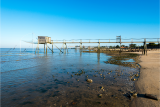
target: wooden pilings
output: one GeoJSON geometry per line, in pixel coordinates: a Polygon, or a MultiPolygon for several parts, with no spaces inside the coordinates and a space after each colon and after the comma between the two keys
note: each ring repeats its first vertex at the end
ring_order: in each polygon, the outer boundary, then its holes
{"type": "Polygon", "coordinates": [[[46,55],[47,53],[47,42],[46,44],[46,55]]]}
{"type": "Polygon", "coordinates": [[[98,51],[96,52],[100,52],[100,41],[99,39],[98,46],[98,51]]]}
{"type": "Polygon", "coordinates": [[[39,39],[38,41],[38,55],[39,53],[39,39]]]}
{"type": "Polygon", "coordinates": [[[82,49],[82,40],[80,40],[80,49],[82,49]]]}
{"type": "Polygon", "coordinates": [[[52,55],[53,53],[53,42],[52,44],[52,55]]]}
{"type": "Polygon", "coordinates": [[[147,50],[146,39],[144,39],[144,47],[143,45],[144,48],[142,52],[142,54],[147,55],[147,50]]]}
{"type": "Polygon", "coordinates": [[[45,43],[44,45],[44,55],[45,53],[45,43]]]}

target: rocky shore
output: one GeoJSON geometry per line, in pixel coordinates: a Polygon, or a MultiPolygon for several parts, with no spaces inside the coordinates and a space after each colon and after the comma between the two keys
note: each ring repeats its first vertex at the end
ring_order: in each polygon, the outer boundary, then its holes
{"type": "MultiPolygon", "coordinates": [[[[139,67],[140,69],[140,74],[138,79],[135,83],[136,92],[136,96],[131,98],[131,100],[130,107],[160,107],[160,50],[151,50],[147,52],[147,55],[142,55],[142,52],[124,52],[120,53],[117,51],[102,51],[100,52],[105,53],[113,57],[104,63],[108,63],[113,64],[130,67],[136,68],[134,67],[139,67]],[[134,62],[122,62],[122,60],[125,60],[133,58],[134,62]]],[[[90,51],[93,52],[98,52],[96,51],[90,51]]]]}

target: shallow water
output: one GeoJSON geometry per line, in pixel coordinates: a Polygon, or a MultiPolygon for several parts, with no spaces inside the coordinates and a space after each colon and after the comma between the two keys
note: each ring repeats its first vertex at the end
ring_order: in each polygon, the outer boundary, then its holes
{"type": "Polygon", "coordinates": [[[59,50],[55,49],[53,55],[49,49],[47,55],[41,50],[39,54],[35,54],[32,49],[27,49],[27,51],[23,51],[26,49],[22,49],[21,55],[18,48],[7,52],[10,49],[1,49],[1,96],[2,102],[1,100],[2,107],[8,107],[15,106],[19,107],[24,106],[28,107],[51,106],[58,106],[56,107],[65,106],[63,107],[71,106],[75,106],[79,107],[86,106],[86,107],[93,106],[111,106],[124,107],[129,105],[130,101],[127,96],[127,92],[134,91],[134,82],[130,80],[129,76],[139,72],[138,68],[125,67],[117,65],[103,63],[108,60],[111,56],[101,53],[83,53],[78,50],[71,49],[67,50],[60,54],[59,50]],[[93,82],[89,83],[86,81],[88,78],[93,80],[93,82]],[[102,94],[102,96],[98,95],[102,94]],[[100,88],[105,87],[102,89],[100,88]]]}

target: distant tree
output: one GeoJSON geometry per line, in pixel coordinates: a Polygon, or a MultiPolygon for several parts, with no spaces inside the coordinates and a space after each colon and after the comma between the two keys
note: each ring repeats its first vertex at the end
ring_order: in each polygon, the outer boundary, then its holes
{"type": "Polygon", "coordinates": [[[120,46],[118,45],[116,45],[116,48],[120,48],[120,46]]]}
{"type": "Polygon", "coordinates": [[[151,43],[147,44],[147,46],[156,46],[156,44],[154,43],[151,43]]]}
{"type": "Polygon", "coordinates": [[[135,48],[136,46],[136,44],[130,44],[129,47],[131,48],[135,48]]]}
{"type": "Polygon", "coordinates": [[[111,46],[109,46],[109,48],[114,48],[111,46]]]}

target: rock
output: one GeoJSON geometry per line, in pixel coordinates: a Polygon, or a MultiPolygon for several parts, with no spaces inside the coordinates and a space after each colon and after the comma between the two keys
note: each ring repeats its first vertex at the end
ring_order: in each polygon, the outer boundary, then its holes
{"type": "Polygon", "coordinates": [[[116,95],[112,95],[112,97],[116,97],[116,95]]]}
{"type": "Polygon", "coordinates": [[[137,92],[135,92],[134,94],[133,92],[133,97],[137,97],[137,92]]]}
{"type": "Polygon", "coordinates": [[[131,94],[135,92],[131,91],[130,91],[131,94]]]}
{"type": "Polygon", "coordinates": [[[102,89],[104,89],[103,85],[101,88],[102,89]]]}
{"type": "Polygon", "coordinates": [[[72,102],[72,105],[75,105],[76,103],[77,102],[72,102]]]}
{"type": "Polygon", "coordinates": [[[101,98],[102,96],[102,94],[97,95],[101,98]]]}
{"type": "Polygon", "coordinates": [[[93,75],[93,77],[97,77],[97,75],[93,75]]]}
{"type": "Polygon", "coordinates": [[[133,81],[137,80],[134,78],[135,79],[130,79],[133,81]]]}
{"type": "Polygon", "coordinates": [[[138,77],[140,75],[137,74],[134,76],[138,77]]]}
{"type": "Polygon", "coordinates": [[[91,79],[87,79],[87,82],[92,83],[94,81],[91,79]]]}

